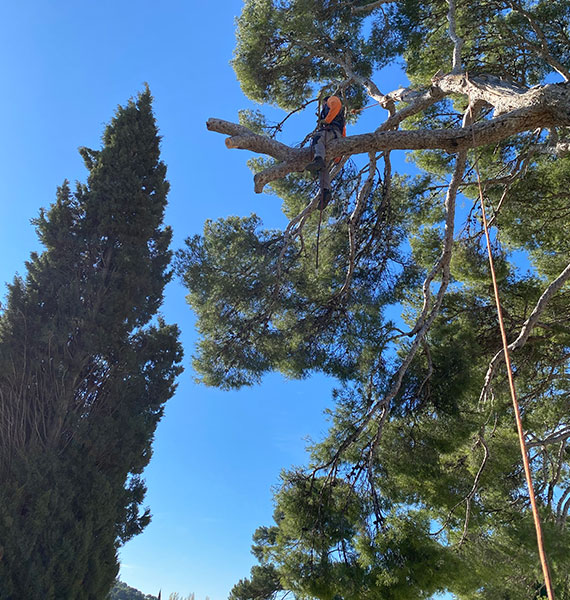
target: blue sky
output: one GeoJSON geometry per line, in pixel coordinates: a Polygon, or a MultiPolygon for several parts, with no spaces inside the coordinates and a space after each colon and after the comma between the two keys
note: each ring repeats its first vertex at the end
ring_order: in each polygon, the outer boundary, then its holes
{"type": "MultiPolygon", "coordinates": [[[[155,98],[155,113],[163,139],[162,152],[171,185],[166,221],[174,230],[174,248],[181,247],[186,236],[200,232],[204,221],[229,215],[258,213],[269,228],[284,223],[277,197],[255,194],[245,152],[226,150],[221,135],[207,132],[205,122],[210,116],[236,121],[238,109],[254,106],[242,94],[229,63],[234,45],[234,20],[241,10],[242,0],[226,0],[214,3],[192,0],[134,1],[118,0],[22,0],[0,3],[0,21],[3,25],[0,47],[2,142],[0,149],[1,250],[0,278],[4,283],[25,272],[24,263],[32,250],[40,250],[30,219],[54,200],[56,188],[64,179],[85,181],[86,171],[76,148],[83,146],[99,148],[101,136],[117,105],[125,103],[148,83],[155,98]]],[[[148,486],[147,503],[155,516],[146,531],[122,548],[122,580],[146,593],[195,592],[197,599],[223,600],[237,579],[247,576],[254,559],[250,554],[251,535],[257,526],[270,523],[272,511],[271,488],[278,483],[280,469],[304,462],[305,435],[317,439],[327,430],[323,410],[329,404],[332,382],[319,376],[303,381],[286,381],[278,375],[269,375],[259,387],[228,393],[195,385],[189,361],[196,338],[194,320],[184,300],[185,290],[175,281],[168,288],[163,313],[167,321],[180,324],[186,353],[186,370],[157,430],[153,459],[145,474],[148,486]]],[[[292,140],[299,141],[313,124],[313,112],[293,120],[292,140]]],[[[386,92],[406,82],[395,68],[382,84],[386,92]]]]}

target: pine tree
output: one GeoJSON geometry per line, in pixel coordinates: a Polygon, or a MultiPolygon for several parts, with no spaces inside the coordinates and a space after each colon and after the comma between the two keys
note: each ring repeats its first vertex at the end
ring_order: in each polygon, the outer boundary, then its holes
{"type": "Polygon", "coordinates": [[[300,378],[318,371],[337,377],[329,435],[311,448],[306,467],[283,472],[273,524],[256,530],[253,551],[261,564],[231,592],[234,600],[269,598],[283,591],[300,597],[416,600],[448,589],[462,600],[543,597],[544,588],[504,367],[481,222],[477,183],[479,172],[494,232],[492,246],[545,536],[557,598],[570,598],[568,515],[570,511],[570,380],[570,313],[568,215],[570,96],[570,2],[504,0],[448,1],[247,0],[237,23],[237,45],[233,63],[244,92],[252,99],[294,112],[334,92],[345,101],[355,134],[329,143],[327,157],[344,157],[332,168],[334,201],[321,213],[315,179],[301,172],[312,157],[308,145],[290,146],[275,138],[302,140],[306,133],[294,130],[292,112],[274,126],[259,112],[242,112],[239,124],[210,118],[209,129],[229,136],[225,145],[267,155],[251,162],[256,193],[268,185],[281,199],[289,223],[283,231],[266,231],[256,216],[207,222],[203,235],[191,238],[178,260],[201,336],[195,363],[205,384],[228,388],[255,384],[269,370],[300,378]],[[391,91],[383,88],[381,68],[402,61],[411,86],[391,91]],[[408,150],[421,176],[396,174],[393,157],[397,150],[408,150]],[[358,129],[361,109],[371,102],[379,118],[372,132],[358,129]],[[531,265],[529,274],[516,265],[521,256],[531,265]]]}
{"type": "Polygon", "coordinates": [[[104,132],[102,150],[81,149],[89,174],[86,184],[78,184],[74,192],[66,181],[58,191],[56,202],[34,222],[45,250],[27,261],[27,276],[13,280],[0,322],[0,471],[3,484],[0,490],[0,597],[8,599],[98,599],[106,597],[118,572],[117,548],[144,528],[150,519],[149,509],[141,510],[146,488],[140,474],[150,459],[153,435],[165,403],[174,392],[181,356],[177,328],[156,317],[169,276],[171,231],[162,224],[168,189],[166,168],[159,155],[159,139],[148,89],[119,110],[104,132]]]}

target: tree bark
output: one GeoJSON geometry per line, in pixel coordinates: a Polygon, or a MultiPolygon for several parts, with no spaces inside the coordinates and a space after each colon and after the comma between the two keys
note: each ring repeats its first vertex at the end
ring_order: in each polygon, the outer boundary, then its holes
{"type": "MultiPolygon", "coordinates": [[[[434,78],[432,88],[423,92],[409,92],[407,97],[417,98],[398,113],[393,114],[374,132],[341,138],[331,141],[327,148],[326,160],[355,154],[396,150],[419,150],[424,149],[443,150],[451,154],[473,147],[477,147],[498,142],[519,133],[536,129],[570,125],[570,84],[564,83],[538,86],[528,89],[492,76],[470,77],[466,74],[450,74],[434,78]],[[418,130],[385,130],[396,128],[403,119],[450,94],[465,96],[469,102],[489,105],[495,108],[494,117],[469,126],[452,129],[418,130]]],[[[255,176],[255,193],[261,193],[265,185],[296,171],[302,171],[312,158],[311,148],[294,148],[268,137],[257,134],[242,125],[211,117],[206,124],[209,130],[231,136],[226,141],[226,147],[242,149],[270,156],[280,162],[255,176]]],[[[399,92],[399,96],[403,98],[407,95],[399,92]]]]}

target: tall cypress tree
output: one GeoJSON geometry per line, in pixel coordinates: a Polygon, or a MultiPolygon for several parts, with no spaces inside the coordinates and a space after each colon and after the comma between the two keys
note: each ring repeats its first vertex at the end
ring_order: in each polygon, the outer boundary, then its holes
{"type": "Polygon", "coordinates": [[[58,191],[56,202],[34,222],[45,251],[29,258],[26,277],[13,280],[0,322],[0,547],[0,597],[38,599],[99,599],[106,596],[118,572],[117,549],[122,543],[141,532],[151,518],[148,509],[140,510],[146,490],[140,474],[149,461],[154,432],[166,401],[172,396],[182,355],[177,328],[156,317],[169,276],[171,230],[162,224],[169,183],[165,180],[166,166],[159,158],[159,138],[148,89],[119,110],[104,132],[102,150],[80,149],[89,172],[87,184],[78,184],[74,192],[66,181],[58,191]]]}

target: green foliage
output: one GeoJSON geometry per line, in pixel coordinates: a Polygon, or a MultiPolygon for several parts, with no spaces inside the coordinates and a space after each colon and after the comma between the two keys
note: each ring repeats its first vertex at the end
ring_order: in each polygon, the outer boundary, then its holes
{"type": "Polygon", "coordinates": [[[570,157],[555,158],[547,157],[537,160],[536,165],[523,180],[517,182],[513,190],[512,198],[500,220],[501,229],[509,242],[514,247],[523,249],[529,254],[541,275],[552,277],[558,274],[567,263],[567,258],[570,254],[570,241],[565,231],[568,215],[568,205],[570,197],[570,157]],[[526,218],[523,223],[523,214],[526,218]]]}
{"type": "MultiPolygon", "coordinates": [[[[322,1],[304,0],[277,1],[273,0],[246,0],[241,16],[237,20],[237,42],[233,65],[244,92],[248,97],[259,102],[275,104],[284,109],[295,109],[314,94],[314,84],[342,79],[340,67],[327,58],[332,55],[342,56],[348,49],[356,59],[352,66],[358,74],[365,77],[370,76],[374,68],[380,68],[394,58],[399,48],[398,32],[385,26],[389,17],[374,19],[366,36],[362,35],[364,18],[353,18],[349,3],[339,0],[322,1]]],[[[361,106],[364,98],[360,89],[354,100],[354,108],[361,106]]],[[[388,6],[385,12],[389,15],[393,12],[388,6]]]]}
{"type": "Polygon", "coordinates": [[[177,329],[156,316],[169,275],[171,231],[161,225],[167,196],[166,167],[159,159],[159,141],[148,89],[125,107],[120,107],[105,131],[101,151],[81,150],[90,173],[86,185],[79,184],[73,193],[66,182],[58,191],[56,202],[35,221],[44,252],[32,255],[27,264],[27,276],[10,284],[7,304],[0,318],[0,428],[2,432],[0,463],[3,484],[0,494],[0,537],[4,553],[0,565],[0,596],[4,598],[57,599],[106,597],[118,571],[117,548],[142,530],[150,521],[150,510],[141,508],[146,490],[140,475],[150,459],[152,438],[166,401],[173,393],[182,355],[177,329]]]}
{"type": "Polygon", "coordinates": [[[157,600],[157,597],[150,594],[146,595],[136,589],[131,587],[119,580],[117,580],[114,585],[109,595],[108,600],[157,600]]]}
{"type": "Polygon", "coordinates": [[[276,593],[282,590],[279,577],[274,565],[255,565],[251,571],[251,577],[240,580],[232,589],[229,596],[229,600],[247,600],[251,599],[268,600],[274,597],[276,593]]]}
{"type": "MultiPolygon", "coordinates": [[[[529,19],[534,19],[540,26],[550,47],[555,49],[556,55],[563,64],[568,64],[568,44],[565,32],[570,18],[570,3],[566,0],[554,4],[545,0],[516,3],[480,0],[469,3],[456,3],[457,33],[466,41],[463,56],[466,68],[471,75],[483,72],[528,85],[538,84],[551,69],[538,51],[540,40],[529,19]],[[526,14],[512,9],[518,6],[524,9],[526,14]]],[[[440,69],[448,73],[451,69],[452,43],[444,26],[448,10],[448,4],[441,0],[425,2],[406,1],[397,20],[408,29],[404,54],[407,65],[407,74],[412,82],[425,84],[440,69]]]]}
{"type": "MultiPolygon", "coordinates": [[[[360,158],[349,160],[334,181],[334,201],[321,213],[304,211],[316,192],[313,179],[297,172],[271,184],[290,223],[286,231],[264,231],[258,217],[233,217],[205,225],[204,234],[189,240],[176,265],[187,286],[201,336],[194,364],[204,383],[225,388],[251,385],[272,369],[297,378],[321,371],[337,378],[328,434],[311,447],[307,467],[285,471],[275,497],[274,523],[255,531],[253,552],[260,564],[232,590],[232,600],[269,599],[292,592],[297,598],[418,600],[448,590],[461,600],[534,599],[545,596],[501,349],[486,249],[482,233],[475,164],[485,184],[484,194],[493,227],[492,246],[508,341],[518,338],[545,289],[568,263],[570,158],[553,155],[554,144],[568,137],[566,128],[550,132],[539,130],[508,137],[493,145],[469,152],[456,215],[449,271],[438,267],[445,262],[447,188],[456,160],[444,151],[416,151],[408,157],[423,174],[415,179],[395,175],[388,157],[377,154],[362,168],[360,158]],[[449,284],[440,305],[437,292],[449,284]],[[494,356],[493,376],[484,384],[494,356]]],[[[366,104],[363,80],[371,77],[383,91],[380,68],[401,58],[414,89],[429,86],[437,71],[450,72],[453,46],[448,29],[449,2],[442,0],[379,3],[368,0],[271,1],[247,0],[238,22],[234,67],[245,93],[252,99],[289,110],[298,108],[310,98],[334,90],[353,98],[355,108],[366,104]]],[[[570,410],[570,291],[567,284],[550,299],[522,346],[513,353],[516,380],[557,599],[570,599],[569,559],[570,457],[566,442],[570,410]]],[[[481,74],[528,86],[542,83],[570,61],[570,2],[480,0],[455,3],[457,33],[465,41],[461,59],[470,76],[481,74]]],[[[409,130],[460,128],[468,101],[459,95],[436,103],[401,124],[409,130]]],[[[241,118],[260,133],[269,132],[261,111],[241,118]]],[[[250,162],[254,172],[269,167],[273,162],[259,157],[250,162]]],[[[488,105],[477,116],[483,121],[493,117],[488,105]]]]}
{"type": "MultiPolygon", "coordinates": [[[[188,301],[199,316],[200,341],[193,365],[205,384],[228,388],[256,383],[265,372],[276,367],[288,376],[301,377],[315,368],[344,379],[358,372],[366,373],[386,343],[382,316],[383,306],[398,299],[399,290],[416,275],[415,269],[408,269],[405,255],[398,246],[402,222],[408,218],[411,190],[418,190],[403,179],[387,199],[379,189],[374,193],[363,217],[371,226],[357,269],[352,274],[353,290],[349,296],[343,290],[350,257],[343,239],[348,226],[346,213],[337,220],[325,214],[320,224],[319,269],[315,269],[316,253],[316,232],[319,227],[319,215],[315,214],[305,225],[304,238],[292,240],[279,231],[259,231],[259,219],[255,216],[244,218],[233,217],[205,224],[204,235],[188,239],[186,249],[178,254],[177,268],[190,290],[188,301]]],[[[292,185],[289,192],[284,194],[286,204],[303,201],[292,185]]]]}

